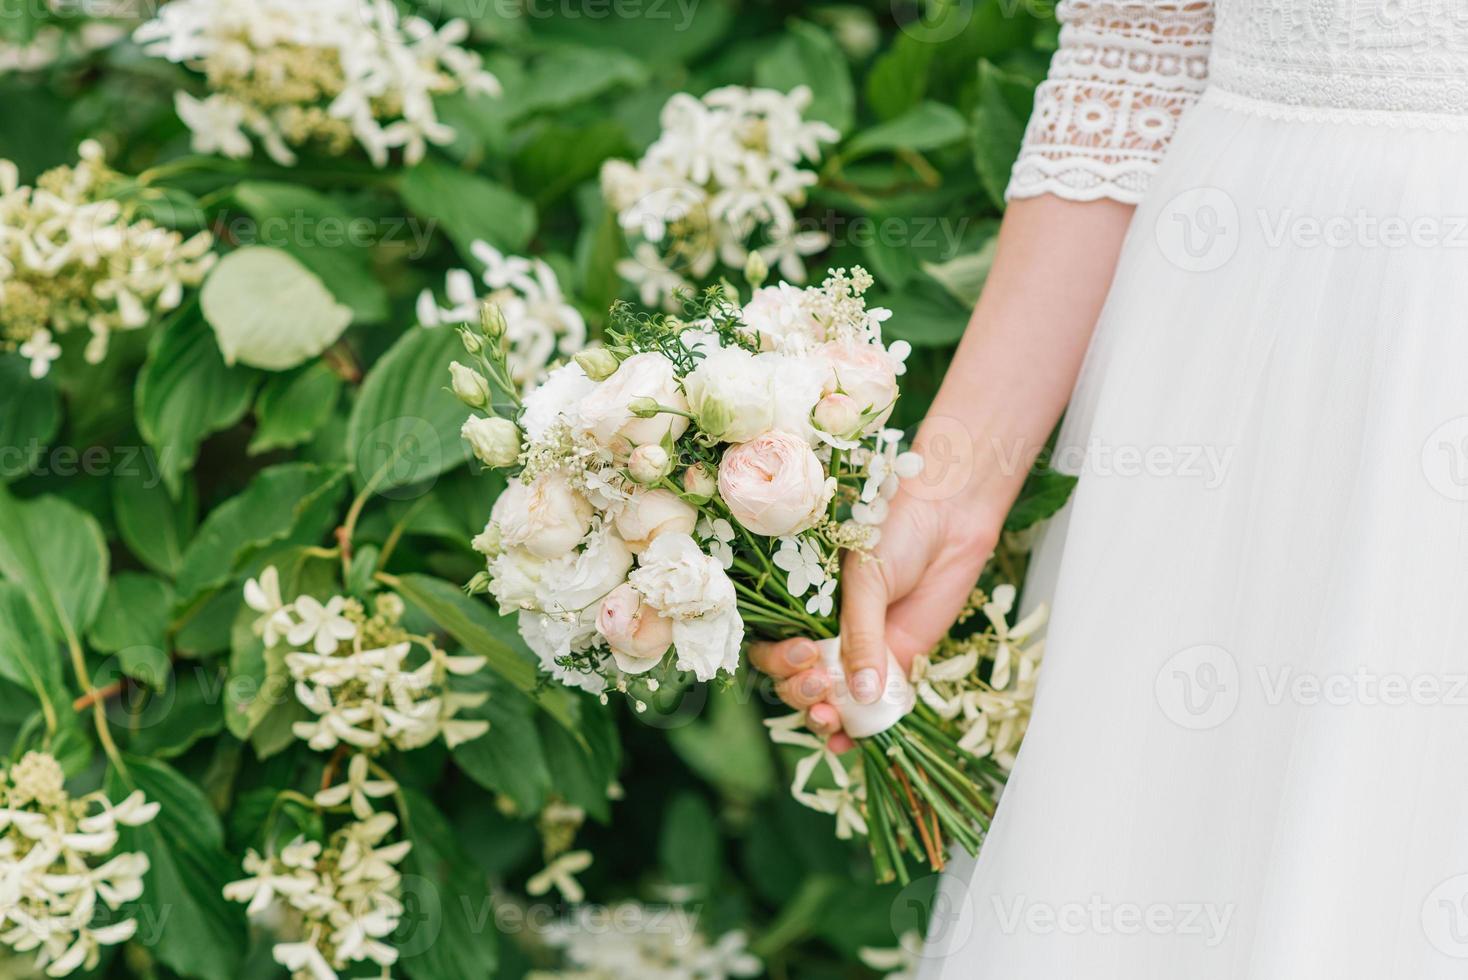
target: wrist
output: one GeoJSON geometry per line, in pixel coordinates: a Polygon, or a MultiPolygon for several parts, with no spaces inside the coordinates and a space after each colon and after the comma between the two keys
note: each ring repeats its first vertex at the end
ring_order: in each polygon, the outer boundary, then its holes
{"type": "Polygon", "coordinates": [[[1009,510],[1046,444],[1042,441],[1031,442],[1023,437],[1005,439],[993,434],[1004,431],[1004,425],[976,425],[961,418],[935,411],[924,420],[914,440],[913,450],[923,458],[922,473],[904,482],[903,493],[936,504],[943,512],[953,514],[967,526],[979,525],[989,528],[996,539],[1009,510]]]}

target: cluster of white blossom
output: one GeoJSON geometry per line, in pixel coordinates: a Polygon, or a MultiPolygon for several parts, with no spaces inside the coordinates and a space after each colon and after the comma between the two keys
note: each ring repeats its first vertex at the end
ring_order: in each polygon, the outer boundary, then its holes
{"type": "Polygon", "coordinates": [[[370,616],[358,601],[335,594],[323,602],[306,594],[283,602],[278,570],[271,565],[244,586],[245,603],[258,614],[253,627],[268,647],[288,646],[284,661],[294,683],[295,697],[317,717],[294,724],[293,733],[318,751],[336,750],[313,802],[324,812],[350,814],[352,821],[331,835],[325,844],[300,838],[269,857],[250,850],[243,866],[249,877],[225,887],[226,898],[248,903],[250,917],[269,919],[277,931],[294,937],[273,947],[274,958],[301,980],[336,980],[338,972],[365,960],[382,966],[384,978],[398,953],[387,941],[402,914],[397,865],[410,849],[410,842],[384,843],[398,821],[391,813],[377,812],[373,801],[396,796],[400,787],[372,758],[389,749],[412,750],[441,737],[450,748],[486,733],[488,721],[457,718],[458,711],[482,704],[486,696],[449,690],[449,677],[469,675],[484,666],[482,657],[447,655],[428,637],[409,634],[400,624],[406,606],[396,593],[378,593],[370,616]],[[341,782],[332,781],[343,758],[346,762],[341,782]]]}
{"type": "Polygon", "coordinates": [[[422,747],[441,736],[450,747],[483,735],[489,725],[485,721],[457,719],[458,711],[481,704],[485,696],[451,691],[447,686],[448,675],[470,675],[483,666],[483,657],[445,654],[429,637],[410,635],[396,624],[403,608],[401,599],[390,592],[377,597],[375,615],[368,617],[358,602],[334,595],[324,603],[310,596],[300,596],[288,604],[282,601],[277,570],[272,565],[245,585],[246,603],[260,615],[256,624],[268,647],[283,642],[294,649],[284,657],[299,701],[316,716],[314,720],[297,722],[293,732],[316,750],[331,750],[341,743],[370,754],[390,747],[406,750],[422,747]]]}
{"type": "MultiPolygon", "coordinates": [[[[58,62],[109,47],[127,35],[127,29],[119,24],[96,21],[86,21],[72,31],[55,24],[42,24],[26,44],[20,45],[0,41],[0,76],[14,73],[40,71],[58,62]]],[[[59,4],[54,1],[47,6],[54,10],[59,4]]]]}
{"type": "Polygon", "coordinates": [[[384,166],[392,150],[401,148],[408,165],[423,159],[427,144],[451,143],[456,132],[438,117],[434,96],[455,92],[498,94],[501,86],[483,67],[479,56],[462,46],[470,33],[466,21],[452,20],[438,28],[418,16],[400,17],[393,0],[171,0],[134,33],[146,52],[190,67],[204,74],[210,93],[201,99],[181,91],[174,97],[178,114],[192,132],[194,150],[239,158],[252,155],[251,135],[258,138],[271,158],[285,167],[296,163],[295,148],[314,143],[332,154],[344,154],[354,141],[362,146],[375,165],[384,166]]]}
{"type": "Polygon", "coordinates": [[[102,946],[124,943],[136,933],[137,921],[107,914],[140,897],[149,862],[145,853],[111,853],[119,841],[118,825],[137,827],[153,819],[160,808],[136,791],[114,806],[101,792],[74,798],[66,792],[62,767],[49,754],[29,752],[0,776],[0,942],[18,953],[35,955],[36,967],[54,978],[97,967],[102,946]]]}
{"type": "Polygon", "coordinates": [[[1012,767],[1030,718],[1044,642],[1037,636],[1049,613],[1042,604],[1011,626],[1008,621],[1018,592],[1012,584],[996,586],[992,595],[980,604],[988,627],[967,637],[946,639],[931,655],[919,658],[913,667],[913,681],[919,698],[943,719],[952,722],[961,733],[959,746],[976,757],[990,757],[1007,772],[1012,767]],[[981,665],[988,663],[988,681],[984,680],[981,665]]]}
{"type": "Polygon", "coordinates": [[[248,904],[247,912],[252,919],[273,919],[277,932],[293,938],[273,946],[273,957],[299,980],[333,980],[357,963],[368,962],[381,966],[384,979],[399,953],[388,941],[403,915],[398,866],[412,846],[408,841],[384,843],[398,821],[391,813],[379,813],[343,826],[323,844],[299,837],[268,858],[250,849],[243,863],[248,877],[225,886],[225,898],[248,904]]]}
{"type": "Polygon", "coordinates": [[[718,980],[757,976],[763,968],[759,959],[749,951],[744,932],[730,931],[711,944],[698,930],[692,916],[678,908],[656,908],[628,902],[606,907],[581,907],[565,920],[554,922],[540,930],[540,938],[549,946],[561,951],[566,969],[555,971],[536,971],[527,975],[527,980],[718,980]]]}
{"type": "Polygon", "coordinates": [[[202,231],[188,239],[137,214],[135,209],[110,196],[121,177],[105,165],[102,147],[92,140],[80,144],[78,164],[55,168],[41,175],[34,186],[20,184],[18,168],[9,160],[0,160],[0,349],[16,349],[31,362],[31,375],[42,377],[62,351],[55,338],[81,328],[91,332],[84,356],[90,364],[104,359],[112,331],[144,328],[157,313],[177,308],[187,287],[197,285],[214,262],[212,235],[202,231]]]}
{"type": "Polygon", "coordinates": [[[638,286],[644,303],[673,305],[676,292],[690,283],[704,281],[719,263],[732,270],[743,269],[753,253],[786,279],[801,283],[805,278],[804,257],[823,250],[830,240],[824,232],[800,228],[796,213],[819,176],[802,165],[820,160],[821,144],[837,141],[839,133],[828,124],[803,118],[812,94],[802,85],[789,93],[730,86],[712,90],[700,98],[682,92],[671,97],[661,112],[662,133],[635,165],[618,159],[605,163],[601,176],[604,196],[618,215],[619,224],[634,237],[633,256],[618,263],[619,275],[638,286]]]}
{"type": "Polygon", "coordinates": [[[451,270],[446,277],[445,297],[447,305],[441,306],[431,290],[421,292],[416,309],[419,323],[425,327],[476,323],[485,301],[493,303],[503,318],[511,378],[522,391],[543,380],[548,365],[557,358],[568,357],[585,348],[588,330],[581,314],[566,298],[554,270],[543,259],[507,256],[484,241],[474,241],[471,246],[472,254],[485,266],[481,280],[489,291],[481,296],[469,271],[462,269],[451,270]]]}

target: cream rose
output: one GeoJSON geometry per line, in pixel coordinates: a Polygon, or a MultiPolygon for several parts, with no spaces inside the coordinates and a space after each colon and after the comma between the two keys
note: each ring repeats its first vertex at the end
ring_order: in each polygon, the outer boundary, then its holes
{"type": "Polygon", "coordinates": [[[734,587],[718,560],[703,552],[691,536],[679,532],[660,535],[639,557],[639,566],[627,579],[643,597],[644,603],[672,621],[672,636],[678,668],[692,671],[699,680],[708,681],[723,671],[737,670],[744,633],[734,587]]]}
{"type": "Polygon", "coordinates": [[[877,413],[863,429],[867,432],[874,432],[881,428],[892,413],[898,393],[897,375],[891,357],[878,345],[847,342],[835,342],[822,345],[821,354],[829,365],[831,374],[827,390],[840,392],[852,398],[864,413],[873,412],[877,413]]]}
{"type": "Polygon", "coordinates": [[[648,418],[640,418],[633,414],[631,405],[635,399],[650,399],[658,404],[686,412],[688,406],[677,380],[675,366],[661,353],[646,352],[626,358],[610,377],[598,384],[573,410],[580,430],[587,432],[600,444],[625,455],[633,446],[660,443],[666,436],[676,440],[687,429],[688,419],[682,415],[663,412],[648,418]]]}
{"type": "Polygon", "coordinates": [[[624,583],[616,588],[602,601],[597,620],[597,630],[605,639],[620,669],[629,674],[643,673],[658,665],[673,641],[673,623],[644,602],[640,593],[630,584],[624,583]]]}
{"type": "Polygon", "coordinates": [[[528,485],[516,478],[512,478],[493,506],[490,519],[499,527],[502,545],[512,548],[522,547],[539,558],[556,559],[573,549],[588,533],[593,507],[562,477],[547,472],[528,485]]]}
{"type": "Polygon", "coordinates": [[[625,580],[633,564],[633,555],[626,543],[610,528],[602,526],[588,536],[583,547],[546,564],[540,576],[537,604],[542,611],[575,613],[596,609],[603,598],[625,580]]]}
{"type": "Polygon", "coordinates": [[[771,428],[774,424],[775,398],[772,387],[773,363],[738,346],[711,350],[684,380],[689,407],[703,433],[718,440],[736,443],[746,441],[771,428]]]}
{"type": "Polygon", "coordinates": [[[795,534],[812,526],[824,510],[834,489],[828,482],[822,464],[806,441],[783,431],[775,430],[726,451],[719,466],[718,486],[721,497],[739,523],[754,533],[771,537],[795,534]]]}
{"type": "Polygon", "coordinates": [[[616,529],[634,554],[640,554],[660,535],[666,533],[691,534],[697,522],[698,515],[696,510],[671,491],[662,488],[636,492],[624,504],[615,517],[616,529]]]}

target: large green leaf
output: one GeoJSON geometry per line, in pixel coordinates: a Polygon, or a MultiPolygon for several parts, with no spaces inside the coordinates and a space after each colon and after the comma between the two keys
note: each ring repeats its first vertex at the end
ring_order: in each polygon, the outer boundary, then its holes
{"type": "Polygon", "coordinates": [[[715,815],[706,801],[695,793],[685,790],[674,797],[664,813],[659,845],[660,862],[664,876],[671,885],[689,889],[696,898],[705,898],[712,896],[719,877],[721,850],[715,815]]]}
{"type": "Polygon", "coordinates": [[[690,768],[717,787],[727,796],[748,801],[768,795],[775,788],[776,776],[770,752],[767,732],[760,719],[756,700],[748,697],[746,692],[736,686],[721,690],[706,685],[708,701],[707,719],[669,726],[667,733],[670,744],[690,768]]]}
{"type": "Polygon", "coordinates": [[[8,481],[32,472],[46,445],[55,437],[61,422],[60,398],[50,378],[35,379],[30,377],[26,360],[18,356],[0,355],[0,481],[8,481]]]}
{"type": "Polygon", "coordinates": [[[138,828],[120,827],[119,851],[141,851],[150,859],[142,896],[131,908],[141,923],[137,939],[167,966],[183,976],[203,980],[236,980],[247,930],[242,907],[223,899],[222,886],[244,874],[224,849],[224,835],[218,816],[200,789],[166,763],[130,754],[124,758],[128,776],[112,771],[108,775],[108,794],[117,801],[135,788],[161,807],[156,819],[138,828]]]}
{"type": "Polygon", "coordinates": [[[843,149],[843,156],[850,159],[876,152],[906,150],[921,152],[940,148],[961,141],[968,132],[968,126],[962,115],[950,106],[932,102],[922,102],[898,118],[862,131],[852,138],[843,149]]]}
{"type": "Polygon", "coordinates": [[[298,532],[313,539],[321,532],[321,514],[332,514],[343,490],[343,473],[338,468],[288,462],[260,472],[243,493],[222,503],[207,516],[186,551],[177,582],[179,597],[186,600],[204,591],[225,584],[248,557],[265,546],[286,540],[298,532]]]}
{"type": "Polygon", "coordinates": [[[0,486],[0,573],[23,589],[40,622],[55,639],[77,641],[86,633],[102,601],[108,574],[109,558],[101,528],[90,514],[59,498],[45,497],[21,502],[0,486]]]}
{"type": "MultiPolygon", "coordinates": [[[[122,572],[112,578],[108,585],[101,608],[90,630],[89,639],[92,647],[100,652],[115,653],[140,647],[151,647],[161,656],[166,648],[166,637],[174,596],[169,584],[151,575],[135,572],[122,572]]],[[[157,665],[157,658],[135,655],[136,663],[157,665]]],[[[155,674],[143,679],[155,684],[161,681],[161,675],[155,674]]]]}
{"type": "Polygon", "coordinates": [[[182,564],[184,553],[197,522],[197,497],[193,482],[182,483],[180,497],[174,498],[157,474],[138,473],[119,475],[114,480],[112,497],[113,511],[119,534],[132,554],[153,571],[169,577],[176,575],[182,564]]]}
{"type": "Polygon", "coordinates": [[[454,242],[462,258],[467,262],[472,258],[471,245],[476,240],[483,240],[505,252],[522,252],[534,233],[537,221],[534,206],[512,191],[489,179],[431,158],[417,165],[402,176],[399,190],[405,203],[420,216],[437,222],[454,242]]]}
{"type": "Polygon", "coordinates": [[[226,366],[207,324],[197,316],[182,316],[152,337],[147,361],[138,377],[135,396],[138,428],[147,442],[159,453],[158,465],[171,492],[181,493],[182,474],[192,468],[200,443],[211,433],[235,424],[245,413],[250,403],[256,376],[246,368],[226,366]]]}
{"type": "Polygon", "coordinates": [[[411,329],[368,372],[351,415],[347,433],[347,445],[359,488],[370,485],[374,491],[394,498],[417,493],[398,489],[420,485],[465,462],[470,452],[459,433],[468,411],[449,389],[449,364],[464,353],[457,332],[445,327],[411,329]]]}
{"type": "Polygon", "coordinates": [[[400,955],[398,966],[411,980],[464,980],[494,977],[497,963],[497,935],[486,875],[479,870],[459,842],[460,835],[426,797],[413,790],[405,789],[406,810],[401,814],[404,832],[413,845],[403,863],[403,902],[408,911],[392,940],[400,955]]]}
{"type": "Polygon", "coordinates": [[[1029,111],[1028,104],[1033,87],[1026,80],[1005,73],[987,61],[980,61],[978,68],[978,97],[973,113],[973,141],[975,165],[985,188],[996,207],[1003,208],[1005,191],[1013,164],[1019,152],[1029,111]]]}
{"type": "Polygon", "coordinates": [[[387,234],[391,229],[365,217],[356,215],[322,193],[298,185],[266,181],[246,181],[234,186],[232,198],[256,220],[255,243],[285,249],[316,275],[338,300],[352,309],[354,322],[375,323],[388,318],[387,292],[375,276],[371,267],[370,241],[363,241],[364,233],[373,236],[387,234]]]}
{"type": "Polygon", "coordinates": [[[482,671],[461,680],[456,689],[468,692],[482,692],[489,695],[483,705],[460,712],[460,717],[487,720],[490,724],[489,734],[460,744],[453,751],[454,762],[479,785],[509,797],[523,816],[539,812],[554,782],[547,764],[536,725],[534,703],[520,691],[494,673],[482,671]]]}
{"type": "Polygon", "coordinates": [[[340,337],[352,318],[352,310],[335,299],[318,276],[285,250],[252,245],[230,253],[212,270],[201,291],[199,300],[205,317],[213,329],[222,354],[227,364],[241,363],[271,371],[289,370],[320,354],[340,337]]]}
{"type": "Polygon", "coordinates": [[[0,675],[35,694],[42,703],[49,720],[54,724],[61,714],[70,710],[62,680],[62,654],[56,641],[49,636],[40,624],[24,590],[12,582],[0,581],[0,675]]]}
{"type": "Polygon", "coordinates": [[[293,373],[272,376],[262,388],[255,406],[255,414],[258,424],[249,444],[249,453],[254,454],[297,445],[310,439],[330,417],[338,399],[342,386],[342,380],[322,362],[317,361],[293,373]]]}
{"type": "Polygon", "coordinates": [[[870,305],[889,308],[893,316],[883,324],[883,334],[889,339],[903,339],[915,346],[946,346],[957,342],[965,330],[970,311],[947,296],[930,289],[918,289],[915,284],[914,288],[873,297],[870,305]]]}

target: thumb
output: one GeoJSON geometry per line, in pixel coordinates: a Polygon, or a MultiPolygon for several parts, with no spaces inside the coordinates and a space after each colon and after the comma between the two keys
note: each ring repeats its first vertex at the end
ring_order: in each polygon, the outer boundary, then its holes
{"type": "Polygon", "coordinates": [[[843,592],[840,617],[841,633],[841,653],[851,694],[859,704],[876,703],[885,688],[888,659],[886,636],[886,619],[889,591],[881,562],[866,555],[852,552],[845,557],[842,580],[843,592]]]}

